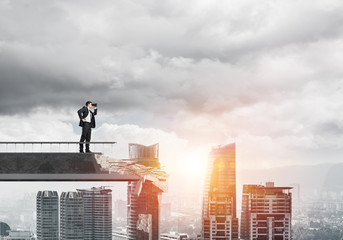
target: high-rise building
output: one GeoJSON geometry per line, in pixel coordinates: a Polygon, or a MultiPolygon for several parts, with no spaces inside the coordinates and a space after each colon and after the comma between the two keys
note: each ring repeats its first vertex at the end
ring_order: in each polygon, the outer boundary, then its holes
{"type": "MultiPolygon", "coordinates": [[[[128,239],[133,240],[137,239],[146,240],[144,239],[153,240],[160,240],[160,234],[159,226],[160,216],[160,208],[162,191],[150,181],[146,181],[142,183],[136,181],[128,182],[128,189],[127,202],[128,206],[127,210],[127,225],[128,239]]],[[[129,152],[130,160],[139,164],[152,167],[159,167],[159,144],[148,146],[137,144],[129,144],[129,152]]]]}
{"type": "Polygon", "coordinates": [[[115,218],[125,218],[126,220],[127,216],[127,201],[126,201],[119,199],[114,202],[114,214],[115,218]]]}
{"type": "Polygon", "coordinates": [[[56,191],[39,191],[36,198],[37,225],[37,240],[59,240],[59,214],[58,199],[58,195],[56,191]]]}
{"type": "Polygon", "coordinates": [[[84,231],[84,240],[112,240],[112,197],[111,190],[104,187],[94,187],[90,189],[78,189],[77,191],[82,194],[83,204],[83,213],[84,219],[83,223],[84,231]]]}
{"type": "Polygon", "coordinates": [[[266,186],[260,185],[243,185],[243,187],[241,221],[241,228],[240,237],[244,240],[291,240],[291,226],[292,200],[291,187],[275,187],[273,182],[267,182],[266,186]]]}
{"type": "Polygon", "coordinates": [[[82,194],[79,192],[63,192],[60,197],[60,240],[84,240],[84,210],[82,194]]]}
{"type": "Polygon", "coordinates": [[[202,223],[202,239],[207,240],[213,239],[214,240],[222,239],[233,240],[238,239],[238,220],[236,216],[236,170],[235,147],[235,143],[212,149],[208,163],[207,169],[207,173],[203,198],[202,223]]]}
{"type": "Polygon", "coordinates": [[[301,203],[300,186],[300,184],[296,183],[292,183],[294,184],[290,184],[290,188],[291,187],[293,188],[292,193],[292,198],[293,204],[292,203],[293,208],[295,206],[299,207],[299,206],[301,203]]]}
{"type": "Polygon", "coordinates": [[[167,203],[162,203],[161,208],[161,218],[166,219],[170,219],[171,215],[171,203],[169,202],[167,203]]]}

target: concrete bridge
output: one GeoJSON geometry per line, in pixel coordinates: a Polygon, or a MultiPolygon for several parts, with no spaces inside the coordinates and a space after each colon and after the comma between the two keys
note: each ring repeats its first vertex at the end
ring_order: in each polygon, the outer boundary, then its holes
{"type": "MultiPolygon", "coordinates": [[[[17,153],[0,153],[0,181],[137,181],[141,179],[137,174],[116,172],[109,169],[111,159],[99,153],[17,153]]],[[[114,158],[112,161],[116,161],[114,158]]]]}

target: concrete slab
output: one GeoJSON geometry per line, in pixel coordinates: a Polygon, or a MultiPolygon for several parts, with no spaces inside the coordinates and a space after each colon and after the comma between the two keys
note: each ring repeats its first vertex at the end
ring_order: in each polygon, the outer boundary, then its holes
{"type": "Polygon", "coordinates": [[[123,182],[132,181],[138,181],[139,177],[135,175],[123,174],[116,173],[92,174],[26,174],[20,173],[22,174],[0,174],[0,181],[7,181],[11,182],[18,181],[40,181],[44,182],[49,181],[60,181],[64,182],[73,181],[71,182],[84,181],[88,182],[90,181],[94,182],[107,181],[123,182]]]}
{"type": "Polygon", "coordinates": [[[113,172],[109,173],[109,162],[110,158],[102,155],[101,153],[0,153],[0,181],[136,181],[140,178],[133,174],[126,174],[113,172]]]}

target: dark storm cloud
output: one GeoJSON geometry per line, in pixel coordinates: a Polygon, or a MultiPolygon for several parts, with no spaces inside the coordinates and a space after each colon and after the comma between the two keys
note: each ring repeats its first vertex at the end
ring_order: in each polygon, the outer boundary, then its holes
{"type": "Polygon", "coordinates": [[[91,100],[99,102],[102,108],[108,110],[116,109],[117,110],[128,110],[131,108],[142,108],[148,100],[135,88],[125,90],[109,89],[108,83],[84,82],[80,79],[66,78],[62,76],[45,74],[41,72],[36,72],[25,69],[15,68],[6,66],[6,64],[1,64],[0,69],[1,74],[0,114],[26,114],[30,111],[40,107],[53,108],[65,108],[79,106],[83,105],[86,100],[91,100]]]}
{"type": "Polygon", "coordinates": [[[333,134],[337,135],[343,135],[343,126],[342,121],[330,121],[323,123],[318,126],[317,127],[317,133],[321,135],[329,135],[333,134]]]}

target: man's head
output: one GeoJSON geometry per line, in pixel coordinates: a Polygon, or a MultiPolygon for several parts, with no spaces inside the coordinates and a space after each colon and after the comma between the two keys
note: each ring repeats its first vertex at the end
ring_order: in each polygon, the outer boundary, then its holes
{"type": "Polygon", "coordinates": [[[86,107],[91,108],[92,106],[92,102],[91,101],[87,101],[85,104],[86,107]]]}

